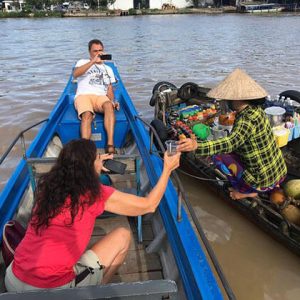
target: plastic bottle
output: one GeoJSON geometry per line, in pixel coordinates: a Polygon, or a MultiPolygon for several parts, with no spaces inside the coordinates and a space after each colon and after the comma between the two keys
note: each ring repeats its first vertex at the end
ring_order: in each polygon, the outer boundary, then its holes
{"type": "Polygon", "coordinates": [[[286,113],[289,115],[293,116],[295,110],[292,104],[293,103],[292,101],[288,96],[285,101],[285,105],[286,113]]]}
{"type": "Polygon", "coordinates": [[[266,106],[269,107],[273,105],[271,96],[269,95],[267,95],[266,98],[266,106]]]}
{"type": "Polygon", "coordinates": [[[275,99],[274,103],[275,102],[274,104],[277,106],[278,105],[280,105],[280,96],[278,95],[276,95],[275,99]]]}

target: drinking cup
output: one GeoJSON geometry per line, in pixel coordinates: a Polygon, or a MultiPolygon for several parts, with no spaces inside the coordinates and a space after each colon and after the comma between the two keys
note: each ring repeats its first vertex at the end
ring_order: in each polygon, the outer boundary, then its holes
{"type": "Polygon", "coordinates": [[[223,128],[220,126],[216,126],[211,129],[213,137],[214,137],[214,140],[225,137],[230,134],[228,130],[223,128]]]}
{"type": "Polygon", "coordinates": [[[171,156],[176,154],[177,152],[177,145],[175,140],[168,140],[166,142],[165,141],[166,149],[168,156],[171,156]]]}

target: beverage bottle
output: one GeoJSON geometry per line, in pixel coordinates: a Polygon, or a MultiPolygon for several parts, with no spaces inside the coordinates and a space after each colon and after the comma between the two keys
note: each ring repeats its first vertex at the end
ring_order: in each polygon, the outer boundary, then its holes
{"type": "Polygon", "coordinates": [[[283,107],[285,106],[285,98],[283,95],[280,99],[280,106],[283,107]]]}
{"type": "Polygon", "coordinates": [[[280,104],[280,100],[279,102],[280,99],[280,96],[278,95],[276,95],[275,100],[274,102],[276,103],[273,103],[277,106],[281,105],[280,104]]]}
{"type": "Polygon", "coordinates": [[[270,95],[267,95],[266,100],[266,106],[268,107],[272,106],[272,100],[270,95]]]}

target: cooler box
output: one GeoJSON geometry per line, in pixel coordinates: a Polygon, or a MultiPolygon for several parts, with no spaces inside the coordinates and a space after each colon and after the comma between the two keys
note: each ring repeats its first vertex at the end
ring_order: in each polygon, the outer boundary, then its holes
{"type": "Polygon", "coordinates": [[[282,127],[276,127],[274,128],[273,129],[273,133],[275,138],[276,144],[279,146],[277,147],[282,147],[286,145],[287,145],[289,136],[290,134],[290,130],[282,127]]]}

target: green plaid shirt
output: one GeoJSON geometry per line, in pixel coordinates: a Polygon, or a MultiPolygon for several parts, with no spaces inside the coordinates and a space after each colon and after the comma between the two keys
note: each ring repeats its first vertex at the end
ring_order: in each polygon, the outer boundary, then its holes
{"type": "Polygon", "coordinates": [[[250,105],[237,114],[232,131],[229,136],[212,141],[198,142],[198,148],[195,155],[204,156],[208,156],[216,154],[227,153],[233,152],[239,155],[244,168],[243,177],[244,181],[249,185],[256,188],[266,188],[271,186],[282,178],[287,174],[287,168],[283,157],[281,151],[276,144],[269,121],[262,108],[250,105]]]}

